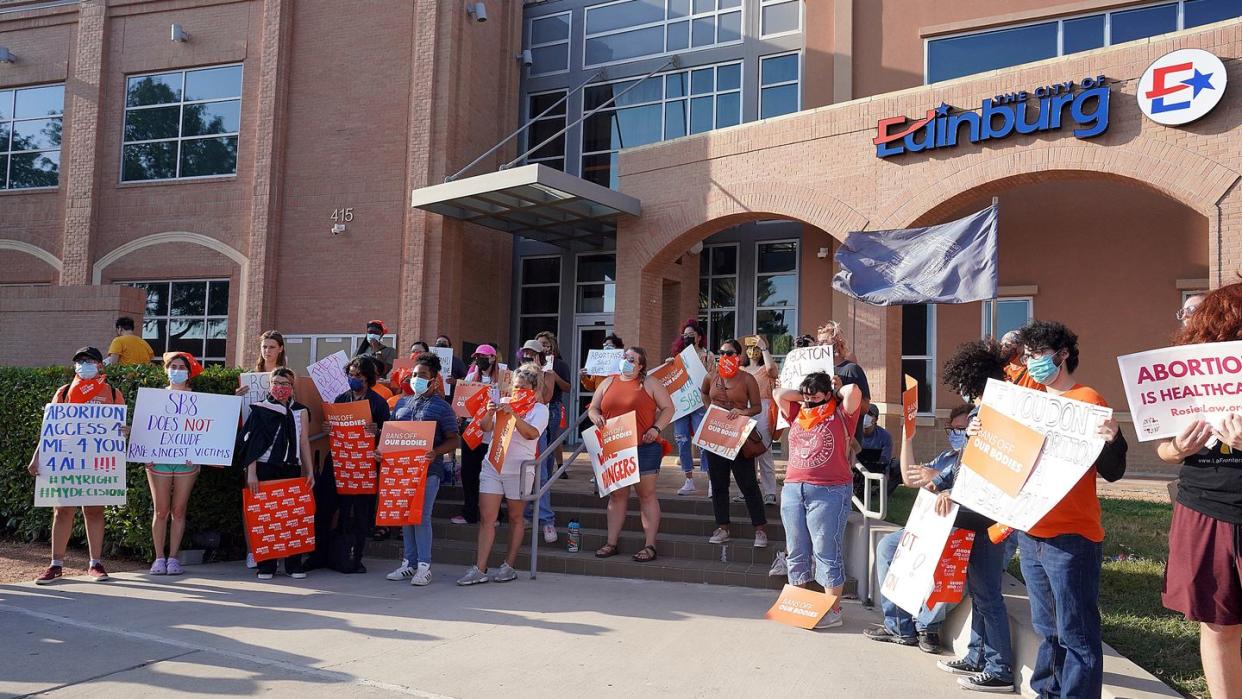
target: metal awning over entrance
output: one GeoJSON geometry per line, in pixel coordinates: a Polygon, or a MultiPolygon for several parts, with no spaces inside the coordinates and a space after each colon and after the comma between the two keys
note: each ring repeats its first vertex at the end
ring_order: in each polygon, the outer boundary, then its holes
{"type": "Polygon", "coordinates": [[[412,192],[411,205],[416,208],[571,249],[592,249],[615,237],[617,216],[621,214],[640,215],[640,200],[540,164],[532,164],[417,189],[412,192]]]}

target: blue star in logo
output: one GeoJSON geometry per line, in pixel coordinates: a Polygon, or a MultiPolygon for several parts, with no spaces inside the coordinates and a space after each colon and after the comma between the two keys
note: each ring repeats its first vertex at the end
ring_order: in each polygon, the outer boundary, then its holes
{"type": "Polygon", "coordinates": [[[951,106],[947,104],[942,101],[942,102],[935,110],[938,116],[947,116],[951,108],[951,106]]]}
{"type": "Polygon", "coordinates": [[[1215,89],[1210,80],[1213,73],[1203,74],[1195,67],[1193,78],[1181,81],[1181,83],[1193,87],[1192,99],[1196,98],[1200,91],[1206,89],[1215,89]]]}

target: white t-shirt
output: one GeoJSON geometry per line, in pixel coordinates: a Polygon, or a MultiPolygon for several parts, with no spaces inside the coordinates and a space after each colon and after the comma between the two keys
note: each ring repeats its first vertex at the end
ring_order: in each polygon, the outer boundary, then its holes
{"type": "MultiPolygon", "coordinates": [[[[520,473],[521,462],[535,458],[539,439],[539,434],[533,439],[524,439],[519,431],[514,429],[508,449],[505,456],[505,462],[501,469],[501,475],[515,475],[520,473]]],[[[546,429],[549,421],[549,411],[546,404],[536,403],[528,415],[523,418],[525,422],[536,428],[541,435],[546,429]]],[[[495,465],[491,463],[489,458],[486,466],[494,469],[495,465]]]]}

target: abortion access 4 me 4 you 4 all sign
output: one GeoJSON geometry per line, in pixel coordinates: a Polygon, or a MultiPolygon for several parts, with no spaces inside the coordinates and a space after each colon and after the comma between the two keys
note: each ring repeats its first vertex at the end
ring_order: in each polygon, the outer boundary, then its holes
{"type": "Polygon", "coordinates": [[[126,442],[123,432],[126,422],[127,406],[119,405],[53,403],[45,406],[40,434],[34,501],[36,507],[65,506],[124,505],[126,500],[126,442]]]}
{"type": "Polygon", "coordinates": [[[229,466],[232,461],[242,397],[150,388],[140,388],[137,396],[128,452],[128,461],[144,463],[166,463],[179,464],[187,461],[200,465],[229,466]]]}

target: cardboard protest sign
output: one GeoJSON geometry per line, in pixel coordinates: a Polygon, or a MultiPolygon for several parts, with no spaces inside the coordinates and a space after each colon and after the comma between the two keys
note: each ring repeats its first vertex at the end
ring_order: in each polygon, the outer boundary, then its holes
{"type": "Polygon", "coordinates": [[[935,577],[942,554],[950,537],[959,506],[952,504],[949,513],[943,516],[936,514],[934,507],[937,495],[925,489],[920,489],[909,516],[897,549],[881,588],[882,594],[892,602],[916,617],[935,587],[935,577]]]}
{"type": "Polygon", "coordinates": [[[702,449],[709,451],[729,460],[735,459],[750,432],[757,424],[755,420],[741,415],[735,418],[729,418],[729,411],[713,405],[709,406],[693,438],[692,443],[702,449]]]}
{"type": "Polygon", "coordinates": [[[601,349],[590,349],[584,368],[588,375],[597,376],[608,376],[620,374],[619,364],[624,356],[624,350],[618,349],[609,350],[601,349]]]}
{"type": "Polygon", "coordinates": [[[972,531],[961,529],[954,529],[951,534],[935,571],[933,589],[924,604],[929,609],[939,603],[956,604],[962,600],[965,591],[966,579],[970,556],[976,534],[972,531]]]}
{"type": "Polygon", "coordinates": [[[637,448],[639,440],[635,413],[632,411],[606,421],[603,429],[593,426],[582,432],[582,437],[595,472],[596,486],[601,497],[621,488],[637,484],[640,479],[637,448]]]}
{"type": "Polygon", "coordinates": [[[1104,440],[1097,436],[1098,427],[1112,416],[1112,409],[1025,388],[990,378],[981,403],[1045,435],[1045,443],[1017,497],[1010,494],[967,465],[961,468],[951,494],[955,501],[988,518],[1022,531],[1028,531],[1063,498],[1091,467],[1104,445],[1104,440]]]}
{"type": "Polygon", "coordinates": [[[455,414],[462,418],[469,418],[474,415],[467,406],[468,401],[478,392],[483,391],[485,396],[488,385],[477,382],[458,381],[456,385],[456,391],[452,398],[451,404],[454,410],[455,414]]]}
{"type": "Polygon", "coordinates": [[[129,432],[129,460],[142,463],[179,464],[188,462],[210,466],[230,466],[233,462],[233,447],[237,439],[237,419],[242,403],[241,397],[189,391],[171,391],[161,388],[140,388],[134,406],[134,423],[129,432]]]}
{"type": "Polygon", "coordinates": [[[1180,346],[1154,350],[1118,357],[1122,380],[1138,439],[1144,441],[1175,437],[1198,418],[1218,427],[1226,415],[1242,411],[1242,341],[1233,341],[1180,346]]]}
{"type": "MultiPolygon", "coordinates": [[[[833,376],[835,368],[835,361],[831,345],[818,345],[809,347],[795,349],[788,353],[782,363],[778,385],[782,388],[797,390],[807,375],[816,372],[823,372],[833,376]]],[[[777,429],[782,430],[788,428],[790,423],[782,411],[778,414],[777,429]]]]}
{"type": "Polygon", "coordinates": [[[366,433],[366,427],[372,420],[369,402],[365,400],[341,404],[323,403],[326,420],[330,426],[329,441],[337,493],[342,494],[372,494],[376,492],[376,466],[372,453],[375,449],[375,439],[366,433]]]}
{"type": "Polygon", "coordinates": [[[45,405],[40,433],[34,496],[34,507],[124,505],[126,501],[126,440],[122,430],[126,424],[127,406],[91,403],[53,403],[45,405]]]}
{"type": "Polygon", "coordinates": [[[392,526],[413,525],[421,523],[427,473],[431,462],[430,452],[434,445],[436,423],[429,421],[387,421],[382,430],[378,449],[383,456],[378,482],[378,499],[376,513],[376,526],[392,526]]]}
{"type": "MultiPolygon", "coordinates": [[[[495,415],[492,440],[486,459],[488,463],[494,467],[497,473],[501,473],[516,426],[515,415],[498,409],[495,415]]],[[[503,402],[507,401],[508,397],[500,399],[503,402]]]]}
{"type": "Polygon", "coordinates": [[[916,420],[918,409],[918,381],[909,375],[904,375],[904,388],[902,396],[904,431],[907,438],[913,437],[916,432],[916,420]]]}
{"type": "Polygon", "coordinates": [[[243,489],[244,522],[250,550],[256,562],[287,557],[315,551],[315,503],[311,489],[303,478],[292,478],[279,480],[259,482],[257,495],[251,493],[249,488],[243,489]]]}
{"type": "Polygon", "coordinates": [[[701,389],[702,383],[706,376],[706,370],[693,347],[688,347],[675,357],[649,372],[669,393],[675,409],[674,420],[679,419],[702,408],[703,404],[701,389]]]}
{"type": "Polygon", "coordinates": [[[787,625],[809,630],[815,626],[837,601],[836,597],[792,585],[786,584],[776,602],[765,614],[765,618],[787,625]]]}
{"type": "Polygon", "coordinates": [[[1029,477],[1045,441],[1043,434],[1000,412],[988,405],[982,405],[978,415],[983,426],[978,434],[971,438],[962,452],[962,464],[998,487],[1011,497],[1016,497],[1029,477]]]}
{"type": "Polygon", "coordinates": [[[320,395],[322,402],[326,404],[332,402],[336,397],[349,390],[348,380],[345,371],[348,359],[344,351],[338,351],[308,366],[307,371],[320,395]]]}

